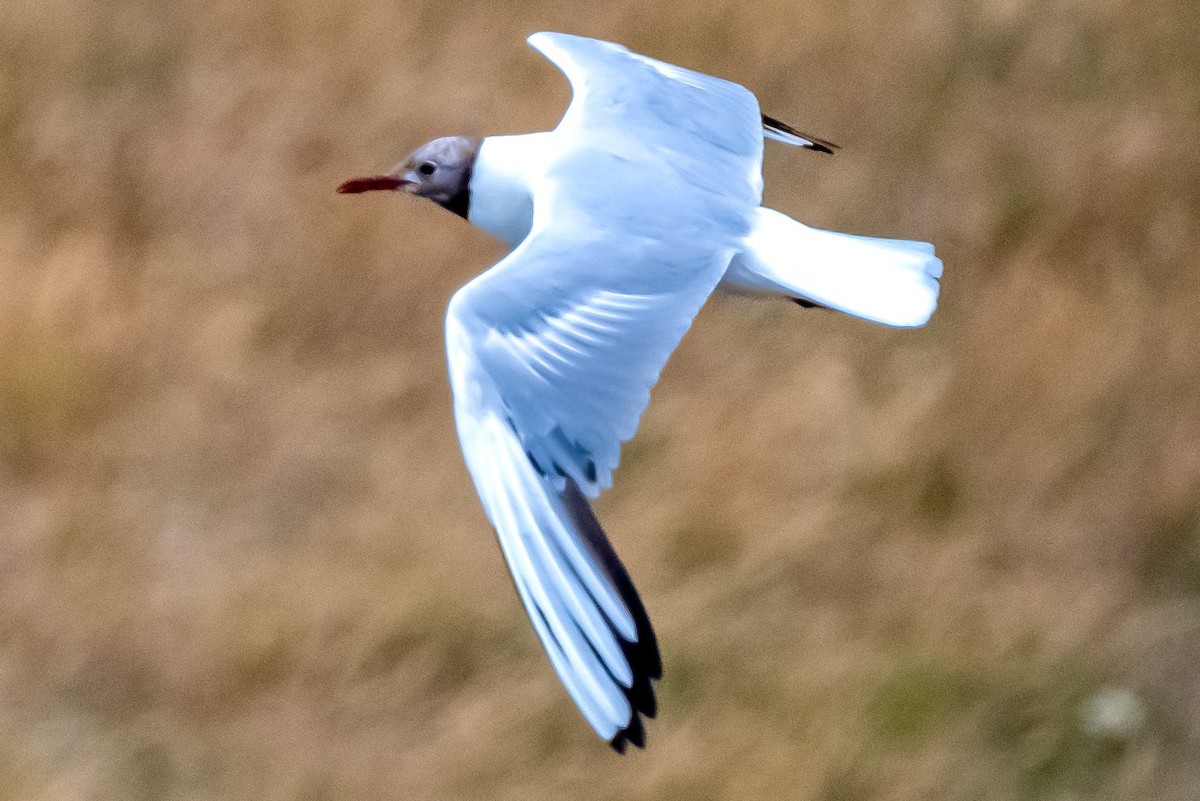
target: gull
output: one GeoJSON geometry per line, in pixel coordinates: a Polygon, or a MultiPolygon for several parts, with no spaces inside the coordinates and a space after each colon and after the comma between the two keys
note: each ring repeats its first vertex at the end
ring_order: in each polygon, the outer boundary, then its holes
{"type": "Polygon", "coordinates": [[[447,309],[445,335],[456,426],[464,459],[526,611],[557,675],[593,730],[621,754],[629,743],[645,747],[644,723],[658,711],[652,683],[663,675],[657,641],[643,603],[588,504],[613,481],[621,444],[633,437],[659,374],[704,302],[716,288],[785,298],[894,327],[923,326],[936,308],[942,264],[928,243],[854,236],[811,228],[761,205],[763,138],[828,154],[837,146],[762,114],[754,94],[737,84],[639,55],[615,43],[542,31],[527,41],[567,77],[573,96],[554,131],[476,139],[458,136],[433,139],[387,174],[346,181],[338,192],[400,191],[432,200],[510,245],[508,255],[454,293],[447,309]]]}

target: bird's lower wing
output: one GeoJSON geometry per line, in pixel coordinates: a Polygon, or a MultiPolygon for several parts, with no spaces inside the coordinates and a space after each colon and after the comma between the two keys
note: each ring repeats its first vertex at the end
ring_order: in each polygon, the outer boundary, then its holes
{"type": "Polygon", "coordinates": [[[660,674],[657,647],[642,605],[585,501],[610,484],[622,443],[633,436],[661,370],[749,230],[751,213],[759,201],[762,136],[756,100],[742,87],[641,57],[615,45],[557,34],[537,34],[529,40],[568,76],[575,95],[563,121],[544,142],[543,159],[528,165],[534,203],[531,232],[509,255],[456,293],[447,314],[447,346],[457,425],[466,461],[536,631],[566,688],[597,732],[617,747],[642,741],[640,715],[654,713],[650,681],[660,674]]]}
{"type": "Polygon", "coordinates": [[[661,664],[654,632],[634,587],[574,484],[550,479],[531,463],[517,433],[498,415],[486,413],[481,416],[458,416],[459,430],[466,461],[487,514],[492,521],[519,596],[555,670],[570,695],[597,734],[621,751],[626,741],[644,745],[642,715],[653,717],[657,709],[650,681],[661,676],[661,664]]]}
{"type": "MultiPolygon", "coordinates": [[[[621,443],[632,438],[660,371],[724,271],[733,251],[698,236],[681,236],[654,218],[643,229],[631,220],[618,234],[606,215],[621,213],[615,189],[594,215],[590,205],[550,186],[536,199],[533,232],[502,261],[455,293],[446,318],[447,349],[456,420],[465,460],[486,511],[495,528],[522,601],[559,677],[596,732],[617,747],[642,741],[641,717],[655,712],[650,680],[659,677],[660,665],[654,636],[636,592],[592,515],[585,496],[596,496],[618,464],[621,443]]],[[[582,191],[598,192],[604,186],[593,180],[582,191]]],[[[675,217],[687,220],[688,204],[675,217]]]]}

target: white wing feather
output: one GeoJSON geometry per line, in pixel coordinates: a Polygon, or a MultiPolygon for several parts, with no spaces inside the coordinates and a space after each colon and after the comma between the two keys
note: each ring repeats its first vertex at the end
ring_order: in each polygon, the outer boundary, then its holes
{"type": "Polygon", "coordinates": [[[548,145],[545,165],[533,165],[534,214],[531,234],[502,261],[455,293],[447,314],[447,349],[457,424],[467,466],[498,537],[521,598],[558,675],[597,733],[621,748],[621,738],[640,741],[639,713],[654,714],[649,682],[660,670],[652,631],[637,595],[579,492],[594,496],[610,483],[622,442],[632,437],[658,375],[749,230],[761,190],[762,132],[755,98],[740,86],[638,56],[616,45],[559,34],[538,33],[529,41],[567,75],[574,93],[572,103],[548,145]]]}

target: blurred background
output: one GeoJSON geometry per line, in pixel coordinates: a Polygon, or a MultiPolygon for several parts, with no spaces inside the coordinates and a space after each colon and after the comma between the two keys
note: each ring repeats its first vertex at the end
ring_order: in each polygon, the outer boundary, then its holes
{"type": "Polygon", "coordinates": [[[0,47],[0,799],[809,799],[1194,799],[1200,796],[1200,9],[1194,0],[958,0],[640,3],[494,2],[8,0],[0,47]],[[552,128],[569,97],[565,81],[522,41],[544,27],[617,40],[640,52],[747,84],[769,113],[844,146],[833,158],[767,144],[767,203],[818,227],[934,241],[946,265],[942,307],[927,329],[899,332],[784,303],[715,298],[667,368],[599,514],[639,586],[660,635],[666,669],[647,751],[619,759],[595,738],[560,687],[521,609],[457,451],[443,358],[442,313],[453,290],[499,257],[501,247],[453,216],[405,197],[335,195],[340,180],[383,169],[431,136],[552,128]]]}

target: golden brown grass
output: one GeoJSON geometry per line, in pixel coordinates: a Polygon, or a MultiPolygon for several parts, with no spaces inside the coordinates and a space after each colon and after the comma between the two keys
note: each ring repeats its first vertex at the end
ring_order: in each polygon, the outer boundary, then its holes
{"type": "Polygon", "coordinates": [[[582,10],[572,3],[198,2],[10,0],[0,39],[0,799],[712,798],[767,799],[1194,799],[1200,792],[1200,188],[1200,10],[1192,0],[1076,2],[617,3],[582,10]],[[442,360],[441,313],[452,290],[499,255],[496,244],[435,208],[393,198],[347,200],[331,191],[340,179],[382,166],[437,133],[523,131],[552,125],[569,95],[559,76],[521,43],[540,27],[587,33],[748,84],[772,113],[843,144],[835,159],[769,148],[767,202],[818,226],[936,241],[947,267],[942,309],[927,330],[900,333],[793,307],[720,298],[706,310],[668,368],[601,515],[646,598],[665,651],[662,710],[645,753],[619,759],[595,740],[559,688],[517,602],[457,454],[442,360]],[[1105,686],[1133,691],[1145,718],[1120,736],[1092,733],[1082,712],[1105,686]]]}

